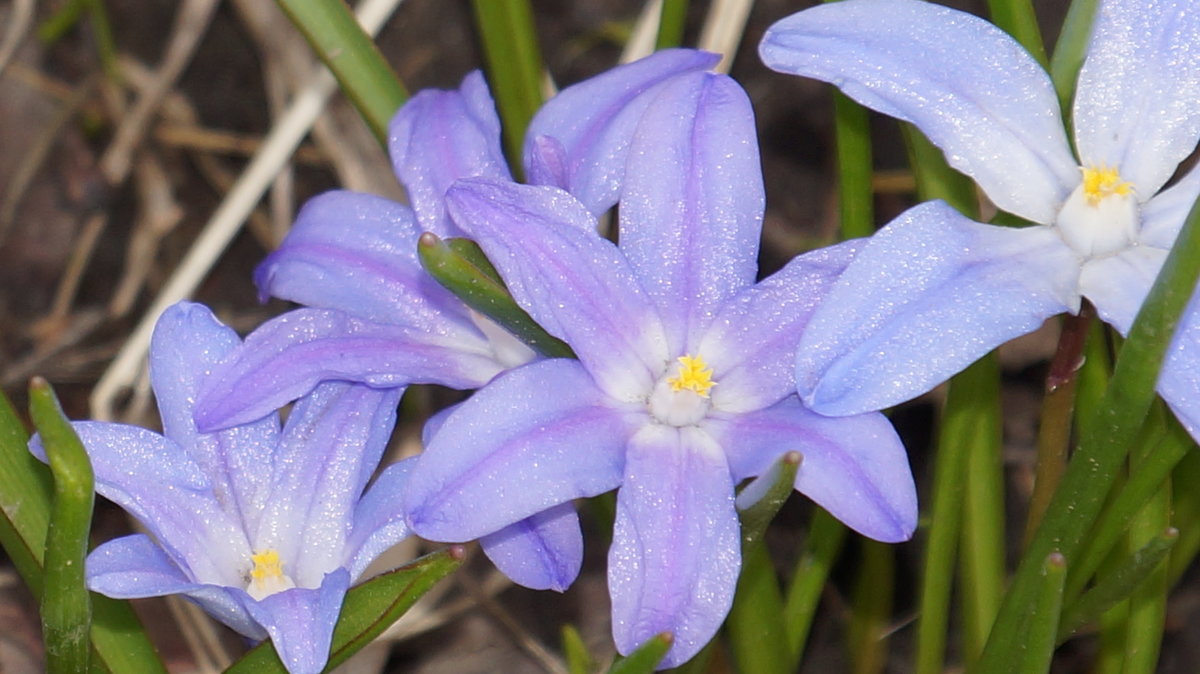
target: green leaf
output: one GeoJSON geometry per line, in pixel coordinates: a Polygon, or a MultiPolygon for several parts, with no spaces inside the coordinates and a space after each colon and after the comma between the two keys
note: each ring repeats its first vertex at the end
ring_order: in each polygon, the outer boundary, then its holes
{"type": "Polygon", "coordinates": [[[687,12],[689,4],[688,0],[663,0],[660,16],[658,31],[656,38],[655,49],[658,50],[675,47],[682,45],[687,12]]]}
{"type": "MultiPolygon", "coordinates": [[[[1070,4],[1056,43],[1049,70],[1052,80],[1057,91],[1064,118],[1068,120],[1068,132],[1072,125],[1070,118],[1078,73],[1085,58],[1090,40],[1091,28],[1098,4],[1098,0],[1073,0],[1070,4]]],[[[1073,138],[1073,134],[1068,133],[1068,138],[1073,138]]]]}
{"type": "Polygon", "coordinates": [[[490,318],[535,350],[548,358],[574,358],[575,354],[567,344],[549,334],[539,325],[515,302],[497,273],[476,243],[466,239],[449,239],[445,241],[426,231],[418,240],[418,252],[422,265],[431,276],[472,308],[490,318]]]}
{"type": "Polygon", "coordinates": [[[48,672],[65,674],[87,671],[90,658],[89,638],[91,619],[91,604],[83,573],[94,502],[94,478],[89,458],[69,421],[64,416],[54,392],[44,379],[36,378],[30,384],[30,411],[43,443],[54,480],[54,492],[46,537],[41,614],[48,672]]]}
{"type": "Polygon", "coordinates": [[[783,601],[774,565],[764,541],[760,538],[743,541],[742,564],[732,607],[726,622],[726,628],[736,668],[742,674],[788,674],[796,669],[790,660],[783,617],[783,601]]]}
{"type": "Polygon", "coordinates": [[[564,624],[561,630],[562,644],[567,663],[568,671],[572,674],[589,674],[596,670],[596,662],[583,640],[582,636],[574,626],[569,624],[564,624]]]}
{"type": "Polygon", "coordinates": [[[473,7],[487,62],[491,87],[502,122],[505,146],[514,174],[520,177],[522,162],[524,136],[528,124],[543,102],[542,83],[543,62],[534,27],[532,10],[528,0],[473,0],[473,7]]]}
{"type": "Polygon", "coordinates": [[[1178,531],[1169,527],[1150,541],[1099,581],[1094,587],[1085,593],[1065,610],[1059,624],[1057,640],[1060,644],[1085,625],[1099,619],[1101,614],[1129,597],[1148,578],[1155,567],[1165,559],[1178,538],[1178,531]]]}
{"type": "MultiPolygon", "coordinates": [[[[373,578],[349,590],[333,634],[331,651],[326,671],[333,669],[377,637],[408,610],[413,604],[439,581],[461,565],[464,553],[461,547],[453,546],[421,558],[409,564],[373,578]]],[[[270,641],[265,641],[257,646],[226,670],[226,674],[255,674],[272,672],[287,674],[270,641]]]]}
{"type": "Polygon", "coordinates": [[[1087,537],[1124,462],[1155,397],[1155,383],[1173,333],[1200,277],[1200,207],[1194,204],[1175,244],[1141,308],[1116,363],[1115,370],[1096,418],[1082,427],[1080,444],[1013,580],[989,638],[978,671],[987,674],[1013,671],[1015,664],[1009,654],[1019,645],[1024,613],[1037,601],[1042,563],[1051,552],[1058,551],[1068,559],[1074,558],[1087,537]]]}
{"type": "Polygon", "coordinates": [[[743,545],[760,542],[769,524],[795,489],[795,478],[802,460],[801,452],[789,451],[777,459],[764,473],[753,480],[738,494],[735,503],[740,518],[743,545]]]}
{"type": "MultiPolygon", "coordinates": [[[[44,546],[47,534],[53,485],[50,471],[27,450],[28,437],[7,398],[0,392],[0,542],[35,597],[42,595],[44,546]]],[[[128,603],[92,593],[92,671],[153,673],[166,672],[140,622],[128,603]]]]}
{"type": "Polygon", "coordinates": [[[1025,638],[1013,659],[1021,663],[1019,670],[1023,674],[1036,674],[1049,671],[1056,642],[1057,630],[1061,613],[1066,567],[1065,560],[1061,554],[1053,553],[1047,557],[1042,566],[1038,599],[1030,612],[1026,617],[1025,638]]]}
{"type": "Polygon", "coordinates": [[[838,193],[841,239],[848,239],[870,236],[875,230],[873,201],[874,197],[872,148],[870,138],[869,115],[867,109],[839,91],[834,91],[835,137],[839,177],[838,193]]]}
{"type": "Polygon", "coordinates": [[[609,669],[607,674],[650,674],[656,670],[658,665],[670,649],[673,643],[673,636],[669,633],[663,633],[651,638],[628,656],[617,659],[609,669]]]}
{"type": "Polygon", "coordinates": [[[785,599],[784,626],[789,648],[789,660],[794,663],[800,662],[825,583],[845,540],[847,529],[843,524],[822,508],[815,507],[808,531],[806,548],[797,563],[785,599]]]}
{"type": "Polygon", "coordinates": [[[988,5],[992,21],[1015,38],[1035,59],[1044,68],[1048,68],[1048,63],[1045,48],[1034,10],[1032,0],[989,0],[988,5]]]}
{"type": "Polygon", "coordinates": [[[277,0],[278,4],[303,34],[315,53],[326,65],[337,79],[342,90],[359,112],[382,145],[386,146],[390,120],[407,98],[407,92],[397,76],[380,53],[371,38],[362,28],[349,8],[343,0],[277,0]]]}

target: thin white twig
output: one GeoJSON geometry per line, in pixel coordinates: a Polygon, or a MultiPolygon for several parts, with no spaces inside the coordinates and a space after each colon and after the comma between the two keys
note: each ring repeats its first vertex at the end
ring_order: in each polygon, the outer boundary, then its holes
{"type": "Polygon", "coordinates": [[[648,0],[644,6],[635,23],[633,29],[620,57],[620,63],[629,63],[649,55],[654,52],[662,12],[663,0],[648,0]]]}
{"type": "Polygon", "coordinates": [[[744,33],[746,23],[753,4],[753,0],[714,0],[704,23],[698,45],[700,49],[722,54],[722,59],[715,69],[717,72],[728,73],[735,55],[744,33]]]}
{"type": "MultiPolygon", "coordinates": [[[[296,96],[290,107],[266,138],[262,147],[208,221],[203,231],[126,342],[93,391],[90,399],[93,419],[107,421],[115,419],[115,400],[137,377],[144,364],[154,326],[159,316],[166,308],[191,295],[232,240],[277,174],[317,119],[335,88],[335,80],[323,66],[310,85],[296,96]]],[[[373,37],[402,0],[362,0],[357,13],[359,23],[373,37]]]]}
{"type": "Polygon", "coordinates": [[[9,15],[3,41],[0,45],[0,73],[2,73],[27,35],[31,26],[34,13],[34,0],[15,0],[9,15]]]}

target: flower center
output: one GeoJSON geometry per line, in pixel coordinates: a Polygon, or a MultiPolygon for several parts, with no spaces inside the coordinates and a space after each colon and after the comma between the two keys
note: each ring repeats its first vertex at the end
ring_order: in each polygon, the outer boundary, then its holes
{"type": "Polygon", "coordinates": [[[700,356],[685,355],[677,359],[677,363],[658,381],[648,401],[648,406],[651,413],[661,423],[678,427],[694,425],[704,418],[711,406],[709,391],[718,383],[712,380],[712,370],[700,356]]]}
{"type": "Polygon", "coordinates": [[[278,553],[275,549],[269,548],[261,552],[254,553],[250,556],[254,567],[250,570],[246,591],[252,598],[259,600],[281,591],[295,587],[294,581],[283,572],[283,565],[278,553]]]}
{"type": "Polygon", "coordinates": [[[1127,248],[1135,241],[1140,219],[1133,183],[1122,180],[1116,167],[1082,167],[1082,181],[1067,199],[1059,213],[1056,224],[1064,241],[1083,257],[1105,256],[1127,248]]]}

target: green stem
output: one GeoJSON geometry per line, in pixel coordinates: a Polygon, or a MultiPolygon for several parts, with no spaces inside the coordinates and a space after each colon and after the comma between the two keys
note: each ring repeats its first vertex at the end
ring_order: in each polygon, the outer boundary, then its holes
{"type": "Polygon", "coordinates": [[[689,2],[685,0],[663,0],[658,31],[656,38],[655,49],[658,50],[680,46],[682,44],[689,2]]]}
{"type": "Polygon", "coordinates": [[[343,0],[275,0],[304,35],[313,50],[335,76],[342,90],[357,109],[382,145],[386,146],[390,120],[407,98],[407,92],[397,76],[380,53],[369,35],[365,33],[343,0]]]}
{"type": "MultiPolygon", "coordinates": [[[[968,666],[978,658],[1001,601],[1006,581],[1005,556],[1004,481],[1002,459],[1002,414],[1000,398],[1000,372],[995,354],[989,354],[963,373],[970,375],[961,382],[957,395],[968,399],[961,404],[949,443],[958,443],[968,454],[965,476],[964,511],[961,532],[961,568],[964,630],[963,659],[968,666]]],[[[939,451],[947,449],[944,443],[939,451]]]]}
{"type": "Polygon", "coordinates": [[[864,538],[860,539],[862,560],[856,581],[848,638],[851,648],[852,671],[856,674],[875,674],[882,673],[887,660],[888,643],[886,637],[894,593],[895,562],[893,548],[889,545],[864,538]]]}
{"type": "Polygon", "coordinates": [[[1070,119],[1071,107],[1076,87],[1077,76],[1086,55],[1094,16],[1099,0],[1072,0],[1058,38],[1050,64],[1049,71],[1058,95],[1064,118],[1068,119],[1068,132],[1071,127],[1070,119]]]}
{"type": "Polygon", "coordinates": [[[810,523],[806,543],[806,548],[797,563],[787,592],[783,614],[790,663],[794,666],[799,665],[818,606],[822,590],[846,537],[847,530],[843,524],[823,509],[816,507],[810,523]]]}
{"type": "Polygon", "coordinates": [[[992,21],[1015,38],[1045,69],[1049,66],[1043,41],[1034,10],[1032,0],[989,0],[988,5],[992,21]]]}
{"type": "Polygon", "coordinates": [[[474,13],[480,32],[489,72],[491,87],[502,122],[505,146],[514,174],[520,177],[525,129],[543,101],[542,79],[543,63],[534,27],[533,13],[528,0],[473,0],[474,13]]]}
{"type": "Polygon", "coordinates": [[[64,417],[54,393],[45,380],[36,377],[30,384],[30,411],[43,443],[54,480],[54,495],[46,537],[45,566],[41,609],[47,672],[68,674],[87,671],[90,658],[89,636],[91,623],[91,605],[84,577],[84,567],[94,502],[94,480],[90,461],[70,422],[64,417]]]}
{"type": "Polygon", "coordinates": [[[1000,611],[980,663],[979,673],[989,674],[1012,671],[1013,662],[1009,654],[1018,646],[1023,612],[1036,601],[1041,564],[1050,553],[1057,552],[1072,560],[1091,530],[1155,396],[1155,383],[1172,335],[1200,277],[1200,207],[1193,205],[1181,232],[1158,277],[1138,313],[1128,339],[1123,346],[1097,420],[1083,426],[1080,444],[1018,570],[1000,611]]]}
{"type": "Polygon", "coordinates": [[[835,135],[839,176],[839,205],[841,238],[846,239],[870,236],[875,230],[873,202],[874,195],[872,185],[873,165],[868,113],[866,109],[839,91],[834,91],[835,135]]]}
{"type": "Polygon", "coordinates": [[[1019,671],[1025,674],[1036,674],[1049,671],[1057,636],[1063,596],[1063,585],[1066,575],[1066,563],[1062,556],[1056,553],[1051,555],[1043,562],[1038,599],[1027,619],[1026,638],[1019,659],[1021,666],[1019,671]]]}

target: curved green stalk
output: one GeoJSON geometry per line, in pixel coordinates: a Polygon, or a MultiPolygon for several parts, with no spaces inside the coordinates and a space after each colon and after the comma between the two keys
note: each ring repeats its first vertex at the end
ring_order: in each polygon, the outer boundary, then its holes
{"type": "Polygon", "coordinates": [[[822,508],[816,507],[809,526],[805,550],[798,561],[785,599],[784,618],[784,628],[790,654],[788,662],[799,663],[801,659],[823,588],[836,558],[841,550],[847,531],[844,525],[822,508]]]}
{"type": "Polygon", "coordinates": [[[678,47],[683,43],[684,32],[689,2],[685,0],[663,0],[655,46],[655,50],[678,47]]]}

